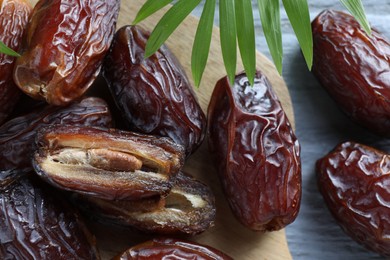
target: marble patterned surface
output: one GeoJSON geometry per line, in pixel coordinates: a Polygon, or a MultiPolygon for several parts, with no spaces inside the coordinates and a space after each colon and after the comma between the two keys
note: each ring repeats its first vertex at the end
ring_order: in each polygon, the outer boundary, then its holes
{"type": "MultiPolygon", "coordinates": [[[[294,259],[355,259],[382,259],[377,254],[369,252],[364,248],[353,241],[342,231],[334,220],[325,206],[322,198],[317,189],[314,168],[315,161],[330,151],[337,143],[347,140],[353,140],[378,147],[390,152],[390,140],[375,136],[353,123],[338,109],[333,101],[322,88],[307,68],[300,52],[299,46],[289,22],[283,7],[281,13],[283,37],[284,58],[283,65],[283,76],[289,88],[294,108],[296,127],[296,132],[302,147],[302,155],[303,195],[300,213],[296,221],[286,228],[289,247],[294,259]]],[[[370,23],[390,39],[390,0],[362,0],[370,23]]],[[[311,18],[312,19],[321,11],[328,8],[341,10],[345,10],[338,0],[308,0],[311,18]]],[[[258,11],[254,12],[255,17],[257,49],[270,58],[269,52],[262,31],[258,11]]],[[[200,6],[194,11],[194,15],[200,16],[202,10],[200,6]]],[[[216,15],[214,24],[218,25],[218,15],[216,15]]],[[[254,5],[258,1],[252,1],[254,5]]]]}

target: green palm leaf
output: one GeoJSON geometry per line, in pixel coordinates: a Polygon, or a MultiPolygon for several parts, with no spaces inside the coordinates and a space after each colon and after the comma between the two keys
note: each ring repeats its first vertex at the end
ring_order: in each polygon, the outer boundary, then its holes
{"type": "MultiPolygon", "coordinates": [[[[249,81],[253,84],[256,68],[255,37],[255,32],[253,20],[252,0],[219,0],[220,35],[222,55],[229,81],[233,82],[236,73],[237,53],[237,41],[239,47],[242,60],[249,81]]],[[[145,52],[146,58],[155,53],[174,31],[202,0],[146,0],[133,22],[135,25],[174,1],[175,3],[160,20],[154,29],[148,41],[145,52]]],[[[206,0],[194,41],[191,62],[192,71],[195,84],[199,85],[208,59],[215,9],[216,0],[206,0]]],[[[257,0],[260,16],[265,37],[277,70],[281,75],[283,57],[279,0],[257,0]]],[[[309,12],[307,0],[282,0],[287,14],[296,35],[309,69],[311,69],[313,56],[313,44],[309,12]]],[[[371,34],[371,29],[367,20],[361,0],[340,0],[359,22],[367,33],[371,34]]],[[[0,53],[18,57],[18,53],[7,47],[4,43],[0,41],[0,53]]]]}
{"type": "Polygon", "coordinates": [[[267,43],[269,49],[275,65],[279,73],[282,74],[282,62],[283,56],[282,39],[280,17],[280,9],[279,0],[258,0],[259,11],[264,34],[266,39],[267,43]]]}
{"type": "Polygon", "coordinates": [[[241,57],[244,67],[246,73],[250,83],[252,86],[254,83],[254,79],[256,71],[256,53],[254,28],[254,24],[252,7],[251,0],[235,0],[236,26],[237,34],[237,38],[240,51],[241,57]]]}
{"type": "Polygon", "coordinates": [[[236,72],[237,44],[236,21],[234,7],[234,0],[220,0],[219,4],[220,26],[220,37],[222,54],[225,67],[229,80],[233,84],[236,72]]]}
{"type": "Polygon", "coordinates": [[[20,54],[16,52],[10,48],[5,45],[1,40],[0,43],[0,53],[3,53],[7,55],[16,57],[20,57],[20,54]]]}
{"type": "Polygon", "coordinates": [[[180,0],[168,10],[158,23],[149,38],[145,49],[145,58],[149,57],[158,50],[161,46],[181,23],[200,2],[202,0],[180,0]]]}
{"type": "Polygon", "coordinates": [[[351,13],[358,21],[366,32],[367,34],[371,35],[371,28],[367,20],[361,0],[340,0],[346,7],[351,13]]]}
{"type": "Polygon", "coordinates": [[[148,0],[141,8],[138,12],[135,19],[134,18],[133,24],[136,24],[140,22],[156,12],[164,7],[173,1],[174,0],[148,0]]]}
{"type": "Polygon", "coordinates": [[[195,37],[192,51],[191,64],[192,69],[192,73],[194,80],[196,86],[199,86],[208,58],[211,41],[215,9],[215,0],[206,0],[205,6],[201,16],[195,37]]]}
{"type": "Polygon", "coordinates": [[[307,0],[282,0],[288,17],[296,35],[308,67],[310,70],[312,66],[313,54],[313,42],[312,35],[310,18],[307,0]]]}

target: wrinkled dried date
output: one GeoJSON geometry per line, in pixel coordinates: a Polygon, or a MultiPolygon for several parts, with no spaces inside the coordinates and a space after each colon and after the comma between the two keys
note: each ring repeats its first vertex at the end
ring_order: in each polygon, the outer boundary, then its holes
{"type": "Polygon", "coordinates": [[[390,181],[390,155],[370,147],[356,143],[350,142],[346,142],[339,145],[325,157],[317,161],[316,167],[319,189],[330,211],[345,232],[355,240],[370,249],[383,255],[390,256],[390,209],[389,207],[390,195],[389,185],[390,181]]]}
{"type": "Polygon", "coordinates": [[[97,0],[93,1],[81,0],[56,0],[50,1],[40,0],[34,8],[27,32],[25,42],[22,48],[22,56],[16,60],[14,71],[14,81],[27,94],[38,99],[45,99],[49,104],[58,105],[65,105],[78,98],[87,90],[99,73],[104,56],[109,49],[115,30],[115,24],[119,12],[120,0],[97,0]]]}
{"type": "Polygon", "coordinates": [[[0,192],[0,259],[100,259],[95,244],[95,240],[89,232],[82,220],[75,210],[58,194],[53,190],[45,186],[37,179],[31,179],[23,178],[16,182],[0,192]]]}
{"type": "Polygon", "coordinates": [[[109,86],[117,105],[123,113],[133,131],[160,136],[169,137],[177,143],[185,146],[187,156],[196,150],[203,140],[206,128],[206,119],[196,99],[195,95],[182,67],[166,46],[162,46],[156,53],[147,59],[144,59],[145,46],[149,35],[138,27],[127,26],[120,29],[116,34],[111,48],[104,65],[103,74],[109,86]]]}
{"type": "MultiPolygon", "coordinates": [[[[32,9],[28,2],[24,0],[0,0],[0,40],[6,45],[12,49],[17,51],[21,42],[23,34],[28,22],[29,15],[32,9]]],[[[21,92],[15,84],[13,80],[13,69],[15,58],[5,54],[0,54],[0,125],[8,117],[17,102],[21,92]]]]}
{"type": "Polygon", "coordinates": [[[227,199],[237,219],[246,226],[256,231],[271,231],[280,229],[295,220],[299,210],[301,194],[301,180],[300,147],[289,122],[278,100],[265,76],[257,72],[254,86],[250,86],[247,77],[243,73],[236,76],[233,87],[226,77],[218,81],[211,98],[208,113],[209,122],[208,126],[209,142],[211,152],[215,157],[218,171],[227,199]]]}
{"type": "Polygon", "coordinates": [[[321,13],[317,17],[312,23],[314,45],[313,72],[320,82],[344,112],[356,122],[380,134],[390,136],[390,42],[373,28],[371,37],[367,35],[357,21],[351,16],[341,12],[328,10],[321,13]]]}
{"type": "Polygon", "coordinates": [[[22,171],[27,171],[31,169],[31,164],[32,146],[36,133],[39,128],[53,124],[62,124],[91,125],[105,127],[110,127],[111,123],[111,116],[107,105],[102,99],[96,98],[85,98],[80,103],[76,103],[64,108],[50,106],[31,113],[27,115],[12,119],[0,127],[0,185],[5,182],[12,181],[13,176],[17,175],[22,171]]]}
{"type": "Polygon", "coordinates": [[[194,235],[203,232],[213,224],[215,217],[216,211],[215,207],[214,196],[209,188],[195,179],[180,172],[177,176],[176,182],[167,197],[157,197],[136,201],[110,201],[84,196],[75,196],[76,204],[88,213],[88,215],[98,216],[101,220],[121,225],[133,227],[142,231],[150,233],[169,234],[185,234],[194,235]]]}
{"type": "Polygon", "coordinates": [[[33,158],[33,165],[37,173],[47,181],[53,185],[63,189],[76,192],[103,199],[134,200],[168,193],[172,185],[172,181],[184,162],[184,151],[182,147],[174,143],[170,139],[138,134],[112,129],[101,129],[89,127],[65,126],[56,125],[42,129],[38,134],[36,140],[38,149],[33,158]]]}
{"type": "Polygon", "coordinates": [[[117,257],[113,258],[113,260],[129,260],[136,259],[140,260],[145,259],[192,259],[215,260],[232,260],[233,258],[218,250],[209,246],[205,246],[194,242],[187,241],[169,238],[156,238],[154,239],[135,246],[127,250],[117,257]]]}

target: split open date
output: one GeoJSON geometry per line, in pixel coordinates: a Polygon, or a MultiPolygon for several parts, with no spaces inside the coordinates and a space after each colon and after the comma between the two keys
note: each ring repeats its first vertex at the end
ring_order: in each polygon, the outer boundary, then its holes
{"type": "Polygon", "coordinates": [[[74,199],[77,205],[80,205],[87,215],[93,215],[102,221],[120,225],[132,227],[147,233],[166,234],[196,235],[210,228],[214,223],[216,215],[215,199],[211,189],[187,174],[179,172],[172,188],[167,196],[156,196],[140,200],[127,201],[119,200],[112,201],[100,199],[89,196],[74,195],[74,199]]]}
{"type": "MultiPolygon", "coordinates": [[[[184,162],[203,142],[206,132],[206,117],[199,104],[185,72],[175,57],[165,45],[145,60],[145,46],[150,34],[135,26],[124,26],[114,35],[120,1],[40,0],[32,11],[29,24],[19,32],[26,30],[13,71],[13,79],[20,89],[33,98],[45,100],[49,105],[10,120],[0,127],[0,258],[55,258],[100,259],[93,239],[74,208],[77,207],[89,216],[93,216],[101,221],[133,228],[147,233],[177,235],[198,235],[214,225],[216,214],[215,200],[212,189],[183,171],[184,162]],[[83,98],[84,93],[91,86],[101,69],[116,104],[127,123],[127,130],[113,129],[111,114],[105,101],[98,98],[83,98]],[[64,198],[71,198],[74,209],[68,205],[64,198]]],[[[211,152],[215,157],[224,190],[234,214],[245,226],[257,231],[271,231],[281,229],[293,221],[298,214],[301,196],[300,147],[278,99],[264,75],[258,72],[254,86],[250,86],[245,74],[239,74],[232,86],[225,77],[217,83],[209,107],[209,136],[211,152]]],[[[173,239],[155,239],[125,252],[120,259],[145,256],[151,258],[170,255],[206,259],[232,259],[226,255],[210,247],[173,239]]]]}
{"type": "Polygon", "coordinates": [[[46,106],[38,108],[28,114],[14,118],[0,126],[0,183],[5,182],[10,182],[14,177],[32,169],[31,162],[31,157],[33,153],[33,145],[36,134],[41,127],[49,126],[53,124],[84,125],[91,125],[103,127],[110,127],[112,122],[110,112],[106,102],[99,98],[89,97],[65,107],[46,106]]]}
{"type": "Polygon", "coordinates": [[[164,195],[169,192],[174,179],[184,162],[184,149],[167,138],[160,138],[112,129],[107,129],[88,127],[54,125],[43,129],[38,133],[36,141],[37,149],[33,157],[32,163],[37,174],[53,185],[59,188],[76,192],[103,199],[115,200],[132,200],[159,195],[164,195]]]}

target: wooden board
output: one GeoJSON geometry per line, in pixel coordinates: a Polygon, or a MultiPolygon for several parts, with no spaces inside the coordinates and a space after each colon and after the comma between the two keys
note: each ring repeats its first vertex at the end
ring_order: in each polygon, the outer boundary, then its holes
{"type": "MultiPolygon", "coordinates": [[[[210,245],[223,251],[237,259],[291,259],[286,240],[284,230],[263,234],[247,230],[233,216],[221,190],[218,178],[207,149],[207,141],[202,146],[190,159],[185,166],[185,170],[211,186],[216,195],[217,215],[215,226],[206,232],[191,239],[198,242],[210,245]]],[[[218,28],[214,28],[209,60],[200,88],[196,90],[202,109],[206,112],[211,93],[217,80],[226,75],[220,49],[218,28]]],[[[174,33],[167,42],[168,47],[172,50],[186,70],[187,74],[191,79],[191,71],[190,66],[192,45],[198,21],[195,17],[188,17],[184,22],[174,33]]],[[[130,234],[125,231],[98,228],[97,238],[106,260],[125,248],[129,247],[138,241],[149,238],[138,234],[130,234]]],[[[279,97],[290,120],[294,123],[291,101],[285,84],[270,61],[263,54],[257,53],[257,67],[267,75],[279,97]]],[[[130,24],[144,1],[140,0],[122,1],[121,11],[118,23],[118,28],[130,24]]],[[[151,31],[163,13],[159,13],[141,23],[142,27],[151,31]]],[[[238,71],[242,70],[242,65],[239,65],[238,71]]]]}
{"type": "MultiPolygon", "coordinates": [[[[207,139],[200,148],[186,163],[185,170],[212,187],[216,196],[217,212],[217,219],[214,227],[204,233],[192,238],[185,238],[218,248],[236,259],[291,259],[286,240],[284,230],[263,234],[251,231],[243,227],[233,216],[223,195],[218,178],[207,149],[207,139]]],[[[131,246],[149,239],[151,235],[144,235],[129,229],[111,226],[104,226],[98,223],[90,223],[91,231],[96,235],[99,248],[103,259],[109,259],[131,246]]],[[[203,78],[201,86],[196,92],[202,108],[206,112],[211,93],[217,80],[226,75],[221,55],[218,29],[214,28],[209,60],[203,78]]],[[[173,52],[186,70],[187,74],[191,79],[191,71],[190,66],[192,45],[198,21],[196,18],[189,16],[168,40],[167,45],[173,52]]],[[[257,53],[257,67],[265,73],[272,84],[292,124],[294,125],[293,110],[287,88],[283,80],[279,75],[271,62],[263,54],[257,53]]],[[[118,28],[131,23],[144,0],[122,1],[119,20],[117,24],[118,28]]],[[[153,28],[163,13],[159,12],[140,24],[143,28],[150,30],[153,28]]],[[[238,71],[242,70],[243,66],[239,64],[238,71]]],[[[30,0],[35,4],[35,0],[30,0]]]]}

